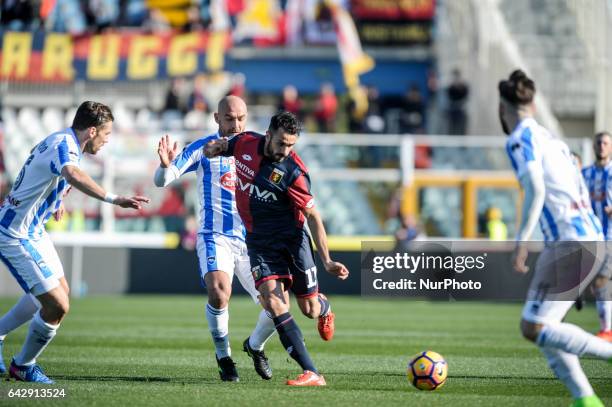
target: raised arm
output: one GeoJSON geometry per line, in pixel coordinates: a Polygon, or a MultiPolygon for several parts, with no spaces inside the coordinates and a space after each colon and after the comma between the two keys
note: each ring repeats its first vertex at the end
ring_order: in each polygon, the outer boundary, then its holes
{"type": "Polygon", "coordinates": [[[165,187],[177,178],[174,172],[168,169],[172,162],[178,154],[178,144],[176,141],[172,143],[169,136],[165,134],[158,143],[158,155],[160,160],[160,164],[155,173],[154,178],[154,184],[159,187],[165,187]]]}
{"type": "Polygon", "coordinates": [[[173,143],[168,135],[164,135],[160,140],[158,144],[158,154],[160,161],[160,165],[157,169],[154,176],[154,184],[159,187],[165,187],[184,174],[196,170],[201,159],[203,153],[202,149],[206,142],[206,138],[197,140],[185,147],[181,153],[178,152],[178,146],[177,141],[173,143]]]}

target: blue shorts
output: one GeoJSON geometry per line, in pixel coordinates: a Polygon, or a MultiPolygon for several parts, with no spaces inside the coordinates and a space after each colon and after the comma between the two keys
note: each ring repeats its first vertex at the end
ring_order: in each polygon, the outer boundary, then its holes
{"type": "Polygon", "coordinates": [[[261,238],[247,235],[247,247],[251,265],[251,270],[256,287],[269,280],[278,279],[285,281],[285,289],[289,289],[298,297],[306,298],[318,295],[318,289],[317,270],[313,254],[313,250],[309,235],[303,230],[298,230],[295,236],[288,238],[261,238]]]}

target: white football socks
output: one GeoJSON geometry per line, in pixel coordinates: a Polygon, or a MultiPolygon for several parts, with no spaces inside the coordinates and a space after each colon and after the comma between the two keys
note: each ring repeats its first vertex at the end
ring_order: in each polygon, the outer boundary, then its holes
{"type": "Polygon", "coordinates": [[[26,339],[22,349],[20,353],[16,355],[14,359],[16,364],[20,366],[28,366],[34,364],[37,358],[44,350],[54,337],[59,326],[46,323],[42,318],[39,311],[35,313],[32,319],[26,339]]]}
{"type": "Polygon", "coordinates": [[[550,347],[562,350],[569,353],[580,356],[587,354],[606,360],[612,359],[612,344],[606,341],[588,333],[577,326],[567,323],[552,323],[543,326],[537,338],[536,343],[543,348],[550,347]]]}
{"type": "Polygon", "coordinates": [[[559,349],[548,347],[540,347],[548,362],[549,366],[556,376],[570,391],[574,399],[590,396],[595,393],[582,369],[578,356],[563,351],[559,349]]]}
{"type": "Polygon", "coordinates": [[[228,307],[217,309],[208,304],[206,306],[206,317],[208,321],[209,330],[213,339],[216,351],[216,354],[219,359],[226,357],[231,356],[231,351],[228,332],[229,330],[229,316],[228,307]]]}
{"type": "Polygon", "coordinates": [[[254,329],[249,338],[249,344],[250,348],[259,351],[263,350],[266,342],[276,331],[275,325],[273,320],[268,313],[268,312],[262,309],[259,315],[257,323],[254,329]]]}
{"type": "Polygon", "coordinates": [[[34,314],[40,307],[39,301],[31,294],[24,294],[18,301],[0,320],[0,340],[4,340],[7,334],[14,330],[23,324],[31,320],[34,314]]]}

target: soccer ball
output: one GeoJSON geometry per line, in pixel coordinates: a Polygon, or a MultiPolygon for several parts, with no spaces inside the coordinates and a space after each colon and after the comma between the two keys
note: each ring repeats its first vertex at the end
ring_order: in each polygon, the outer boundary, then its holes
{"type": "Polygon", "coordinates": [[[415,387],[420,390],[436,390],[443,386],[446,381],[448,373],[448,365],[444,358],[438,353],[431,351],[424,351],[414,356],[407,365],[407,374],[409,382],[415,387]]]}

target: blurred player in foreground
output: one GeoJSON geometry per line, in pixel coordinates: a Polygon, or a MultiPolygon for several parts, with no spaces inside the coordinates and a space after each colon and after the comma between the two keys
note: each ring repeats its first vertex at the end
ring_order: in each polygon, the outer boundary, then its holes
{"type": "MultiPolygon", "coordinates": [[[[197,240],[197,247],[201,276],[208,293],[208,303],[206,307],[206,317],[216,350],[216,357],[220,376],[222,381],[239,381],[239,376],[232,358],[229,340],[229,313],[228,308],[234,273],[257,304],[258,296],[250,270],[250,265],[245,242],[245,230],[237,211],[235,196],[236,172],[234,157],[218,157],[209,159],[204,156],[203,149],[209,141],[230,137],[244,131],[247,119],[247,108],[243,100],[235,96],[227,96],[220,101],[214,117],[219,126],[218,133],[198,139],[189,145],[179,154],[177,144],[171,142],[168,136],[162,137],[157,148],[161,166],[156,171],[154,181],[157,186],[164,187],[188,172],[196,171],[197,176],[201,210],[200,215],[201,225],[197,240]]],[[[244,343],[243,348],[253,360],[257,373],[266,380],[272,378],[272,372],[263,349],[266,342],[275,331],[273,320],[262,310],[253,333],[244,343]]]]}
{"type": "MultiPolygon", "coordinates": [[[[610,216],[612,216],[612,164],[610,160],[612,152],[612,136],[607,132],[602,132],[595,135],[593,145],[596,160],[594,164],[583,169],[582,174],[587,185],[593,210],[603,226],[603,233],[609,247],[612,243],[612,225],[610,225],[610,216]]],[[[612,302],[610,298],[609,286],[612,275],[612,259],[608,255],[604,264],[591,285],[595,296],[597,309],[600,322],[600,330],[597,336],[612,343],[612,302]]]]}
{"type": "Polygon", "coordinates": [[[310,318],[319,318],[318,326],[321,337],[325,340],[330,340],[334,332],[334,315],[331,311],[329,301],[318,289],[317,272],[309,236],[303,225],[307,221],[321,259],[327,271],[343,280],[350,274],[343,264],[332,261],[329,255],[325,230],[310,191],[310,182],[307,169],[296,153],[292,151],[299,135],[299,122],[292,113],[280,112],[273,116],[265,136],[249,132],[241,134],[230,139],[220,139],[209,142],[205,149],[206,156],[235,156],[237,172],[237,190],[236,194],[238,210],[247,230],[246,240],[255,284],[262,296],[265,309],[271,314],[283,345],[291,357],[298,362],[304,372],[297,379],[286,381],[289,386],[322,386],[326,384],[324,377],[318,373],[305,346],[303,335],[289,311],[289,288],[296,295],[298,304],[303,314],[310,318]]]}
{"type": "MultiPolygon", "coordinates": [[[[584,253],[578,241],[589,242],[602,241],[601,225],[595,217],[589,204],[582,201],[577,180],[579,176],[566,144],[554,137],[534,120],[534,108],[535,84],[524,72],[517,70],[510,75],[509,79],[500,81],[499,86],[500,101],[499,110],[501,125],[508,137],[506,149],[524,193],[523,211],[512,265],[518,273],[526,273],[529,269],[525,264],[528,254],[527,244],[539,220],[547,244],[538,259],[521,319],[521,330],[524,337],[536,343],[544,354],[551,369],[570,391],[574,399],[573,406],[604,406],[595,394],[580,365],[578,357],[586,354],[612,361],[612,344],[590,334],[575,325],[561,321],[574,302],[551,298],[547,283],[560,272],[576,275],[581,272],[581,257],[584,253]]],[[[595,262],[595,267],[602,265],[595,262]]]]}
{"type": "MultiPolygon", "coordinates": [[[[48,136],[33,148],[17,178],[10,193],[0,208],[0,258],[26,293],[0,321],[0,351],[6,334],[32,319],[22,351],[13,357],[9,370],[10,377],[23,381],[49,384],[53,383],[36,363],[37,359],[54,337],[69,308],[69,290],[59,258],[51,240],[44,227],[45,222],[55,213],[61,210],[62,198],[70,185],[92,197],[124,208],[141,209],[142,204],[150,202],[148,198],[140,196],[127,197],[119,196],[107,192],[79,167],[83,153],[96,154],[109,140],[112,131],[113,115],[108,107],[99,103],[88,101],[79,106],[71,127],[48,136]]],[[[0,357],[0,373],[7,370],[0,357]]]]}

